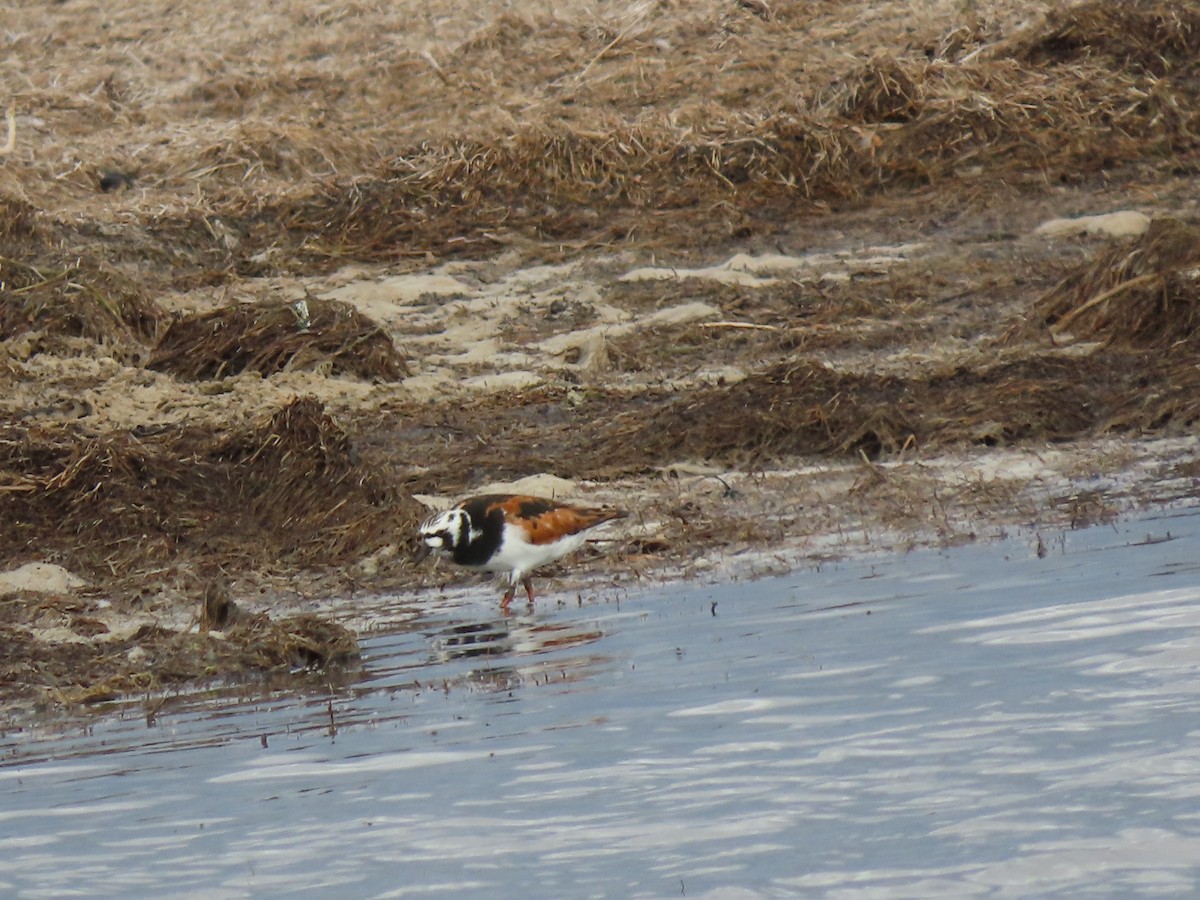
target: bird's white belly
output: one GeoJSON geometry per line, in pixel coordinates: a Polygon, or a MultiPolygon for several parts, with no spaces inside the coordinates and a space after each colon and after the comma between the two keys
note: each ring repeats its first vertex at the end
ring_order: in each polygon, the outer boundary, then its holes
{"type": "Polygon", "coordinates": [[[514,581],[536,569],[568,554],[580,547],[585,542],[585,535],[581,533],[567,536],[553,542],[541,544],[533,544],[526,541],[524,530],[506,523],[502,541],[499,550],[492,558],[477,568],[485,571],[514,573],[514,581]]]}

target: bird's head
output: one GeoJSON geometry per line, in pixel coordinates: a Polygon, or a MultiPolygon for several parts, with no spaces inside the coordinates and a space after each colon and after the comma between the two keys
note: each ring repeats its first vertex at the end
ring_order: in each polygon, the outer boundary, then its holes
{"type": "Polygon", "coordinates": [[[420,542],[417,552],[418,562],[431,554],[438,556],[447,556],[453,553],[455,548],[469,539],[470,523],[467,513],[461,509],[456,508],[431,515],[420,525],[418,534],[420,542]]]}

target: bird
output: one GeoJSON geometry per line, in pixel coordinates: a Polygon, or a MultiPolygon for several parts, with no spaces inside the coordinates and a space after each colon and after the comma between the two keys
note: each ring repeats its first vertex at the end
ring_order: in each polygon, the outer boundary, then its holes
{"type": "Polygon", "coordinates": [[[419,527],[420,543],[417,554],[418,562],[430,554],[450,559],[458,565],[479,571],[508,572],[509,584],[499,606],[507,612],[519,583],[525,588],[530,606],[535,602],[530,573],[540,567],[565,556],[582,545],[591,529],[627,515],[623,510],[611,508],[589,508],[524,494],[485,494],[465,499],[451,509],[431,515],[419,527]]]}

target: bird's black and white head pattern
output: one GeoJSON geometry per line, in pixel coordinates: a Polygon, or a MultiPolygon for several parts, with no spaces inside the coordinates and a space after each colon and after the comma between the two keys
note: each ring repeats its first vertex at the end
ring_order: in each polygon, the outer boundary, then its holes
{"type": "Polygon", "coordinates": [[[478,538],[478,531],[473,529],[469,514],[464,510],[458,507],[429,516],[420,526],[419,533],[425,552],[441,556],[452,556],[456,548],[464,547],[474,538],[478,538]]]}

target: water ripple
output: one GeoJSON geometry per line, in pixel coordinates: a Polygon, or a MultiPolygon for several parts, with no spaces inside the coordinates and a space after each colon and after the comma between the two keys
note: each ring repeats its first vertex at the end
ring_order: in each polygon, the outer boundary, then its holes
{"type": "Polygon", "coordinates": [[[345,683],[312,684],[304,694],[249,686],[176,699],[148,718],[138,705],[112,707],[108,717],[33,723],[0,735],[0,894],[17,897],[104,896],[200,897],[293,896],[541,898],[687,896],[723,900],[808,896],[860,898],[1086,895],[1195,895],[1200,889],[1200,568],[1192,564],[1200,517],[1190,511],[1127,526],[1066,535],[1040,560],[1026,541],[850,562],[783,578],[713,587],[689,586],[506,618],[465,592],[407,620],[403,631],[366,637],[364,668],[345,683]],[[1170,531],[1171,541],[1143,540],[1170,531]]]}

